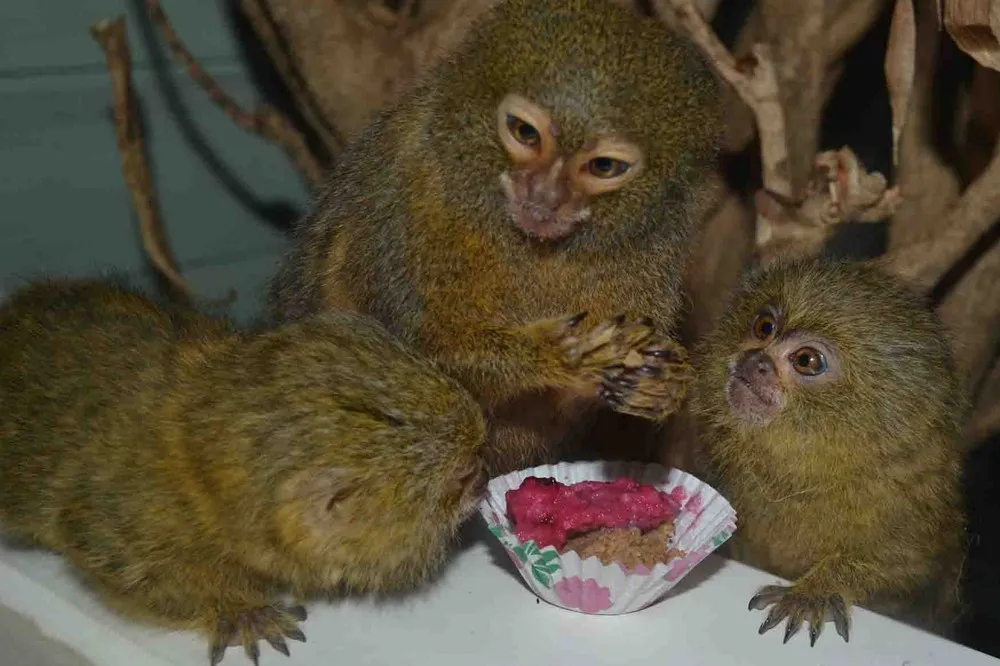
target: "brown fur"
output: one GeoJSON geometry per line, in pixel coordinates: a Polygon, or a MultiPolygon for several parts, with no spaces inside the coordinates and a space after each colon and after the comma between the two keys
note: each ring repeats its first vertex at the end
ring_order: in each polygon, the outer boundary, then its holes
{"type": "MultiPolygon", "coordinates": [[[[963,555],[964,520],[960,495],[960,425],[966,406],[943,327],[922,299],[870,265],[813,260],[787,263],[750,274],[736,292],[718,326],[698,350],[694,362],[698,376],[691,403],[703,421],[708,468],[737,511],[739,523],[733,552],[748,563],[794,581],[792,592],[813,600],[839,595],[847,604],[858,604],[943,633],[947,631],[959,610],[958,583],[963,555]],[[786,392],[787,403],[777,418],[766,426],[750,426],[735,418],[725,395],[729,361],[754,343],[748,339],[756,312],[768,303],[786,314],[785,330],[807,330],[836,347],[841,376],[826,386],[798,386],[786,392]]],[[[802,612],[792,604],[792,619],[802,612]]]]}
{"type": "MultiPolygon", "coordinates": [[[[298,596],[327,591],[387,592],[412,588],[436,572],[460,523],[472,513],[485,479],[480,453],[486,427],[479,406],[458,384],[406,350],[373,321],[354,315],[329,315],[258,334],[239,333],[222,321],[193,313],[165,311],[136,293],[106,282],[55,280],[27,285],[0,309],[0,525],[10,533],[66,555],[115,608],[129,616],[204,631],[225,642],[225,623],[243,623],[253,613],[295,635],[294,622],[276,603],[283,591],[298,596]]],[[[281,639],[282,632],[262,630],[251,638],[281,639]]]]}
{"type": "Polygon", "coordinates": [[[348,306],[373,315],[408,343],[438,361],[476,395],[491,415],[489,466],[495,474],[554,456],[557,442],[585,423],[599,403],[552,371],[552,350],[531,333],[533,323],[586,311],[599,322],[623,312],[632,317],[649,316],[658,330],[669,335],[680,307],[679,284],[692,229],[715,191],[710,179],[721,132],[716,81],[695,48],[656,21],[604,0],[507,0],[488,12],[453,56],[431,72],[411,94],[386,112],[341,156],[314,211],[300,223],[296,245],[273,284],[272,305],[278,319],[291,319],[325,309],[348,306]],[[644,149],[648,164],[642,174],[619,190],[592,198],[592,216],[558,244],[541,244],[522,235],[508,217],[498,177],[510,164],[494,129],[497,104],[512,91],[546,107],[560,127],[559,146],[575,151],[597,132],[617,130],[644,149]]]}

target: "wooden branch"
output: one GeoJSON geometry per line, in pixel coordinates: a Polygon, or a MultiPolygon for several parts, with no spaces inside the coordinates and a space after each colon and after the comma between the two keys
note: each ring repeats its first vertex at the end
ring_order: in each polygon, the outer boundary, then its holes
{"type": "MultiPolygon", "coordinates": [[[[783,100],[773,45],[757,43],[752,48],[753,57],[747,62],[738,62],[718,39],[691,0],[655,0],[654,7],[661,17],[667,17],[686,31],[712,64],[720,77],[733,88],[754,115],[760,140],[764,189],[755,198],[758,210],[756,239],[758,260],[765,261],[786,254],[813,254],[821,248],[837,224],[873,221],[891,214],[899,204],[898,192],[887,189],[885,177],[878,173],[869,174],[849,148],[812,155],[813,162],[802,178],[806,183],[796,192],[790,161],[787,110],[789,103],[783,100]]],[[[813,53],[806,66],[817,90],[813,101],[800,99],[790,105],[806,115],[823,96],[825,59],[813,53]]],[[[822,11],[811,19],[807,30],[793,45],[797,50],[808,50],[808,43],[822,27],[822,11]]],[[[814,127],[798,139],[799,150],[814,150],[817,109],[810,120],[800,119],[800,123],[810,122],[814,127]]],[[[783,67],[787,87],[793,87],[794,77],[801,69],[792,64],[783,67]]]]}
{"type": "Polygon", "coordinates": [[[279,33],[265,5],[265,0],[240,0],[240,5],[254,32],[260,40],[272,64],[287,87],[299,110],[305,120],[320,139],[330,154],[335,154],[344,147],[345,141],[343,134],[326,120],[318,109],[312,96],[299,75],[282,43],[279,33]]]}
{"type": "Polygon", "coordinates": [[[962,194],[945,219],[940,221],[940,232],[930,239],[899,247],[891,252],[891,269],[902,277],[920,284],[932,285],[994,224],[1000,220],[1000,141],[998,143],[989,166],[962,194]]]}
{"type": "Polygon", "coordinates": [[[913,90],[916,62],[916,27],[914,9],[912,0],[896,0],[888,41],[884,67],[889,94],[892,114],[893,166],[899,166],[899,149],[902,132],[906,122],[913,90]]]}
{"type": "MultiPolygon", "coordinates": [[[[912,86],[907,103],[893,113],[906,113],[900,128],[900,119],[892,121],[899,129],[897,183],[903,201],[889,225],[889,246],[886,255],[879,260],[890,270],[919,287],[934,289],[936,309],[954,341],[953,350],[958,368],[969,391],[977,391],[990,367],[996,349],[1000,327],[1000,310],[997,305],[996,285],[1000,280],[1000,247],[980,252],[984,234],[995,224],[1000,214],[1000,155],[985,150],[987,165],[963,193],[958,170],[948,155],[941,153],[937,138],[939,131],[954,132],[954,127],[938,127],[941,86],[946,77],[942,69],[949,66],[941,40],[948,39],[940,21],[939,0],[912,0],[916,10],[912,86]]],[[[979,400],[971,422],[977,423],[992,406],[979,400]]],[[[981,426],[970,425],[970,433],[981,426]]]]}
{"type": "Polygon", "coordinates": [[[966,385],[974,396],[983,392],[983,378],[988,374],[1000,342],[1000,309],[997,302],[997,286],[1000,282],[1000,251],[995,247],[978,259],[944,297],[936,309],[954,341],[954,354],[957,367],[966,385]]]}
{"type": "Polygon", "coordinates": [[[253,113],[246,112],[228,95],[200,65],[177,35],[158,0],[147,0],[148,13],[176,59],[183,64],[189,75],[208,95],[215,104],[240,127],[278,145],[288,156],[309,188],[316,189],[324,178],[324,170],[319,159],[311,151],[305,138],[284,115],[268,105],[262,105],[253,113]]]}
{"type": "Polygon", "coordinates": [[[1000,399],[981,409],[976,409],[973,416],[963,430],[963,438],[970,448],[977,445],[994,433],[1000,431],[1000,399]]]}
{"type": "Polygon", "coordinates": [[[768,228],[770,236],[763,238],[759,232],[757,260],[764,263],[792,255],[811,256],[820,252],[836,226],[851,222],[877,222],[891,215],[900,203],[899,191],[894,188],[887,188],[886,178],[878,172],[869,173],[851,149],[846,146],[837,151],[826,151],[817,155],[805,196],[797,201],[789,201],[763,190],[757,193],[755,201],[759,214],[771,222],[768,228]]]}
{"type": "Polygon", "coordinates": [[[153,265],[184,298],[191,299],[191,291],[178,269],[169,247],[156,197],[136,110],[137,102],[132,92],[131,61],[127,42],[124,16],[111,21],[104,21],[90,27],[91,34],[104,51],[113,88],[113,109],[117,148],[120,156],[124,178],[131,195],[134,207],[140,223],[140,233],[143,246],[153,265]]]}
{"type": "Polygon", "coordinates": [[[899,249],[917,242],[930,241],[940,232],[942,222],[957,199],[960,189],[958,173],[938,148],[935,105],[939,94],[942,42],[947,36],[942,30],[935,11],[937,0],[914,0],[917,18],[916,25],[913,85],[909,95],[905,118],[892,121],[900,126],[899,161],[894,184],[902,194],[902,201],[888,227],[888,254],[893,254],[899,249]]]}
{"type": "MultiPolygon", "coordinates": [[[[819,103],[820,108],[825,107],[837,85],[843,70],[843,57],[872,26],[878,18],[887,0],[832,0],[827,17],[825,67],[819,103]]],[[[727,149],[737,153],[745,150],[757,134],[752,112],[746,105],[738,108],[731,108],[727,110],[728,124],[727,149]]],[[[750,54],[753,44],[760,41],[764,27],[763,6],[755,2],[732,48],[732,52],[738,61],[750,54]]]]}
{"type": "Polygon", "coordinates": [[[684,29],[714,67],[719,76],[733,88],[754,114],[761,140],[763,178],[766,188],[780,195],[792,197],[791,183],[786,174],[787,152],[785,141],[785,118],[779,97],[777,76],[769,45],[756,43],[752,49],[753,58],[739,64],[719,39],[700,13],[692,0],[655,0],[654,7],[660,16],[671,15],[674,21],[684,29]]]}
{"type": "MultiPolygon", "coordinates": [[[[756,112],[760,105],[758,100],[761,95],[757,88],[761,87],[759,80],[755,83],[754,77],[741,70],[736,60],[717,37],[692,0],[654,0],[654,8],[660,17],[670,17],[685,30],[715,68],[720,77],[734,88],[744,102],[756,112]]],[[[757,79],[762,78],[758,71],[757,79]]],[[[766,80],[766,71],[762,77],[766,80]]]]}
{"type": "Polygon", "coordinates": [[[944,24],[948,32],[961,49],[983,66],[1000,72],[1000,0],[948,0],[944,7],[944,24]]]}
{"type": "Polygon", "coordinates": [[[826,30],[826,58],[828,65],[840,60],[874,24],[880,13],[889,0],[849,0],[830,23],[826,30]]]}
{"type": "Polygon", "coordinates": [[[975,446],[994,433],[1000,432],[1000,361],[994,361],[991,371],[985,376],[984,385],[972,411],[972,415],[964,428],[963,437],[970,446],[975,446]]]}
{"type": "Polygon", "coordinates": [[[698,9],[700,13],[707,21],[712,21],[717,12],[722,0],[697,0],[698,4],[698,9]]]}
{"type": "MultiPolygon", "coordinates": [[[[826,68],[826,36],[825,31],[827,0],[760,0],[763,20],[763,39],[770,47],[770,55],[777,78],[776,87],[784,117],[784,139],[787,161],[783,169],[790,184],[790,195],[797,198],[803,195],[808,186],[814,160],[819,148],[819,121],[822,111],[821,100],[822,84],[826,68]]],[[[766,181],[764,187],[771,189],[766,181]]]]}

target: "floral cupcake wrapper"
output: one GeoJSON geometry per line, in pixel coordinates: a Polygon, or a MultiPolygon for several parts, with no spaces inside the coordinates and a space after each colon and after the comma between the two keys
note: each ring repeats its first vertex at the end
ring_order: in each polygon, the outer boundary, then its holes
{"type": "Polygon", "coordinates": [[[730,503],[715,490],[692,475],[655,464],[599,461],[545,465],[515,472],[492,479],[479,509],[491,532],[505,548],[524,580],[540,599],[565,609],[590,614],[616,615],[638,611],[658,601],[708,555],[724,543],[736,529],[736,514],[730,503]],[[524,479],[532,476],[553,478],[566,485],[585,481],[609,481],[622,477],[632,478],[640,483],[653,485],[676,500],[679,509],[673,535],[666,546],[683,551],[684,555],[665,563],[658,563],[650,570],[643,568],[629,571],[620,563],[605,565],[593,556],[584,561],[574,552],[558,553],[552,545],[540,550],[532,540],[522,544],[514,534],[506,513],[506,492],[519,487],[524,479]]]}

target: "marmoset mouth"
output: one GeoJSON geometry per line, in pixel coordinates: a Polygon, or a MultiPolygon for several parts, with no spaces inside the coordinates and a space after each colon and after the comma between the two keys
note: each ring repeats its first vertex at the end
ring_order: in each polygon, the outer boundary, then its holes
{"type": "Polygon", "coordinates": [[[512,219],[519,230],[526,235],[534,239],[550,241],[562,239],[570,235],[580,219],[570,216],[560,216],[557,211],[551,211],[540,212],[532,209],[525,205],[512,204],[509,208],[512,219]]]}
{"type": "Polygon", "coordinates": [[[754,386],[751,382],[744,377],[736,373],[733,377],[733,379],[742,384],[760,401],[765,404],[773,404],[774,400],[770,398],[767,394],[758,387],[754,386]]]}
{"type": "Polygon", "coordinates": [[[591,217],[586,198],[567,187],[565,183],[543,179],[531,170],[521,169],[512,173],[506,172],[500,176],[501,187],[506,200],[506,208],[511,219],[520,231],[531,238],[546,241],[560,240],[571,235],[577,225],[591,217]]]}
{"type": "Polygon", "coordinates": [[[766,424],[775,418],[781,410],[781,398],[780,393],[768,387],[759,386],[739,374],[734,372],[730,377],[726,385],[726,399],[733,412],[740,420],[750,423],[760,425],[766,424]]]}

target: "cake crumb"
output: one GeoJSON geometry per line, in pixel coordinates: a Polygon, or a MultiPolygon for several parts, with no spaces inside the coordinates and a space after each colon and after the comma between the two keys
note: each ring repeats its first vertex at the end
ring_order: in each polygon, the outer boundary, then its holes
{"type": "Polygon", "coordinates": [[[676,558],[684,555],[683,551],[673,548],[667,548],[668,541],[674,532],[673,522],[666,522],[656,528],[644,533],[638,527],[622,528],[602,528],[568,539],[562,552],[575,551],[583,561],[594,555],[605,565],[619,563],[628,571],[643,567],[650,569],[659,563],[667,563],[676,558]]]}

